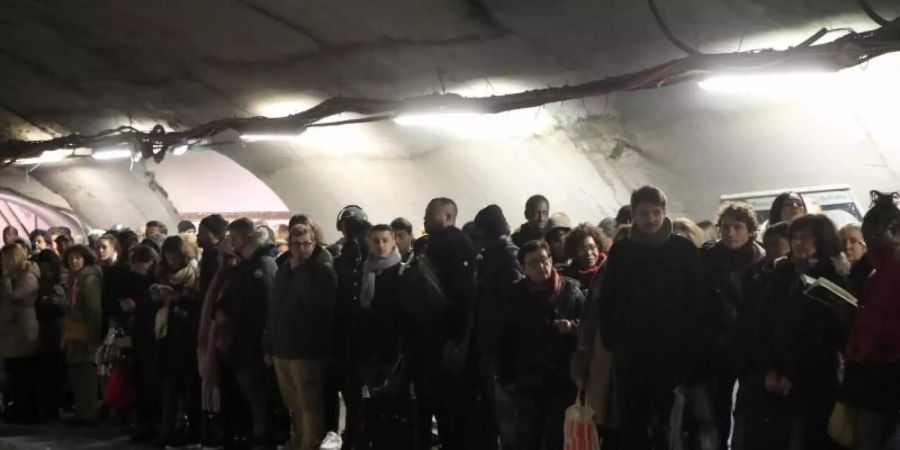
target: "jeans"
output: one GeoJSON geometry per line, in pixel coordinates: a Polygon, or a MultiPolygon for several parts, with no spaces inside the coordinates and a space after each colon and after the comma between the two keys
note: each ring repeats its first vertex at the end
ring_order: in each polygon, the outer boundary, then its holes
{"type": "Polygon", "coordinates": [[[67,371],[75,406],[75,414],[76,418],[88,420],[96,420],[98,408],[98,382],[97,367],[91,363],[69,363],[67,366],[67,371]]]}

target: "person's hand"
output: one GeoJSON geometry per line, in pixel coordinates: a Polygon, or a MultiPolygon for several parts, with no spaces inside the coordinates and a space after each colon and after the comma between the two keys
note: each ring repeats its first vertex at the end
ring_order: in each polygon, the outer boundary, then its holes
{"type": "Polygon", "coordinates": [[[571,321],[563,319],[564,320],[554,320],[554,324],[559,332],[559,333],[564,334],[569,334],[573,332],[575,328],[574,323],[571,321]]]}
{"type": "Polygon", "coordinates": [[[129,313],[135,310],[136,304],[134,300],[130,298],[120,299],[119,301],[120,307],[123,312],[129,313]]]}
{"type": "Polygon", "coordinates": [[[788,396],[792,390],[793,386],[792,382],[788,378],[781,376],[778,381],[776,388],[777,393],[784,397],[788,396]]]}
{"type": "Polygon", "coordinates": [[[777,371],[771,370],[766,373],[764,384],[766,390],[771,393],[778,393],[778,384],[781,377],[777,371]]]}

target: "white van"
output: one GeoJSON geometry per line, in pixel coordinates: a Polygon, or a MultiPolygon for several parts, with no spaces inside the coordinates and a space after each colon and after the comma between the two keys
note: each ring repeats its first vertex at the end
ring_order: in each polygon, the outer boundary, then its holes
{"type": "Polygon", "coordinates": [[[742,201],[750,204],[756,212],[760,223],[764,223],[763,229],[767,227],[771,206],[775,198],[782,193],[791,191],[799,193],[807,204],[808,211],[812,213],[821,212],[828,216],[839,229],[847,224],[862,221],[864,209],[858,202],[850,187],[846,185],[831,185],[826,186],[799,188],[786,188],[776,190],[725,195],[719,197],[722,203],[729,201],[742,201]]]}

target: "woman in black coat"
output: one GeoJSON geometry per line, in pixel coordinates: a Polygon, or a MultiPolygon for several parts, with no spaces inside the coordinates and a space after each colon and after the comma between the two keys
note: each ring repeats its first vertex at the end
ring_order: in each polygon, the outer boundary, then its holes
{"type": "Polygon", "coordinates": [[[840,286],[845,286],[845,280],[836,263],[840,254],[839,238],[833,224],[825,215],[807,215],[794,219],[789,228],[791,252],[787,258],[778,262],[759,301],[739,319],[750,324],[741,327],[741,347],[747,352],[745,366],[741,374],[737,403],[737,423],[733,447],[740,450],[801,448],[811,450],[826,448],[828,420],[837,396],[841,352],[846,341],[846,326],[837,312],[819,299],[805,294],[806,280],[824,278],[840,286]]]}

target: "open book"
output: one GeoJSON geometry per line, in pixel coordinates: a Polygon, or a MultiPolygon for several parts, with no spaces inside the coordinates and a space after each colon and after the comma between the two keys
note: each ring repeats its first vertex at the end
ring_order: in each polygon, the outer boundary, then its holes
{"type": "Polygon", "coordinates": [[[824,278],[815,279],[806,275],[800,275],[804,285],[804,293],[808,296],[817,300],[845,314],[852,316],[855,312],[858,306],[858,301],[853,295],[834,283],[824,278]]]}

